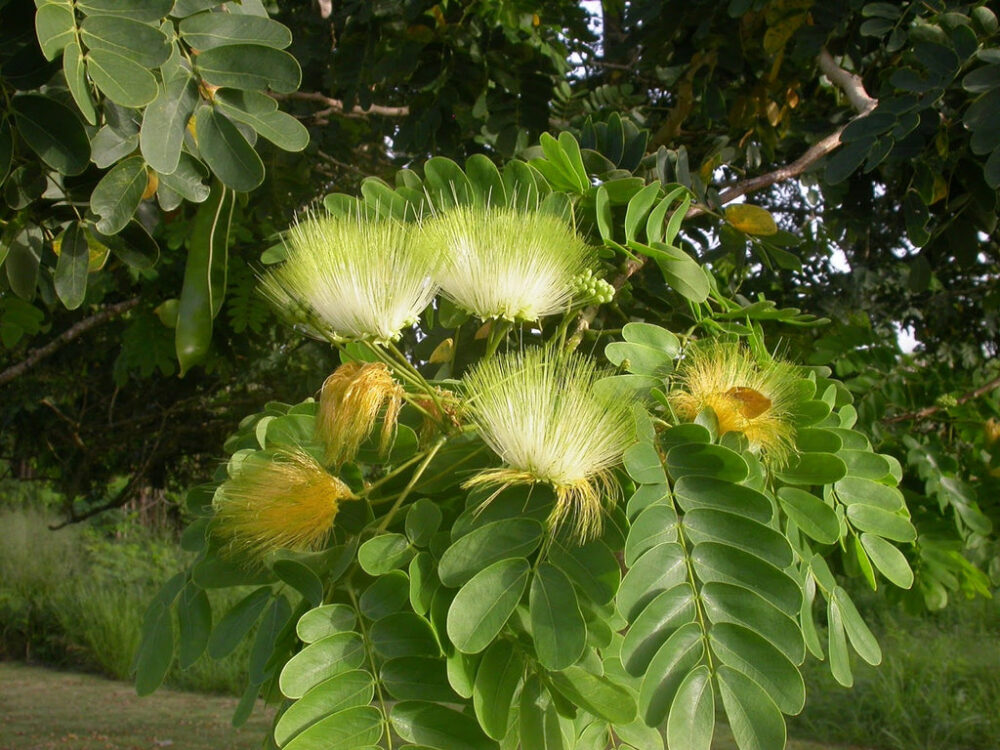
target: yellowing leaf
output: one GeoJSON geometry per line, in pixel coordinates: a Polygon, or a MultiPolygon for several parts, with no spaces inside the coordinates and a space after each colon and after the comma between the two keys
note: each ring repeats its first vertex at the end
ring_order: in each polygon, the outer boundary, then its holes
{"type": "Polygon", "coordinates": [[[776,223],[770,213],[761,207],[749,204],[734,204],[725,208],[725,220],[738,230],[747,234],[759,236],[767,236],[776,234],[778,230],[776,223]]]}

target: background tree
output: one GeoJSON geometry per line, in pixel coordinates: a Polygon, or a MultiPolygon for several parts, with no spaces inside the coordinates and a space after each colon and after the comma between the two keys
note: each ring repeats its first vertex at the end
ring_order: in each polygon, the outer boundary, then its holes
{"type": "MultiPolygon", "coordinates": [[[[109,479],[138,471],[156,485],[200,468],[223,433],[233,395],[297,398],[316,386],[305,377],[288,393],[287,370],[308,374],[326,356],[310,344],[289,346],[251,290],[260,250],[299,206],[333,186],[343,189],[429,154],[535,157],[537,135],[552,127],[579,133],[589,172],[605,182],[634,173],[688,186],[695,195],[680,245],[711,268],[726,291],[831,319],[827,328],[780,328],[786,348],[815,364],[830,363],[859,396],[859,419],[910,468],[905,485],[925,536],[927,576],[917,575],[928,603],[943,605],[949,589],[981,590],[985,580],[964,562],[963,548],[984,567],[997,558],[992,548],[994,437],[986,418],[995,415],[996,292],[997,84],[997,20],[987,3],[891,3],[776,1],[602,3],[597,24],[577,2],[378,3],[270,4],[271,22],[260,3],[109,4],[4,2],[0,158],[5,197],[0,325],[4,346],[4,453],[16,466],[57,479],[77,514],[127,498],[104,498],[109,479]],[[260,80],[247,70],[246,45],[275,62],[260,80]],[[902,358],[895,342],[899,328],[912,330],[921,347],[902,358]],[[744,196],[770,211],[775,227],[758,213],[726,205],[744,196]],[[238,192],[228,241],[217,217],[228,216],[230,190],[238,192]],[[283,110],[291,111],[309,128],[310,144],[283,110]],[[230,378],[252,361],[253,383],[230,378]],[[305,155],[289,155],[256,136],[305,155]],[[209,412],[220,418],[194,427],[209,412]],[[181,381],[161,377],[189,370],[181,381]]],[[[624,289],[626,309],[683,330],[691,324],[679,313],[665,318],[657,264],[628,259],[610,280],[624,289]]],[[[597,328],[615,325],[613,310],[589,311],[583,320],[597,328]]],[[[611,208],[618,213],[632,187],[623,182],[611,208]]]]}

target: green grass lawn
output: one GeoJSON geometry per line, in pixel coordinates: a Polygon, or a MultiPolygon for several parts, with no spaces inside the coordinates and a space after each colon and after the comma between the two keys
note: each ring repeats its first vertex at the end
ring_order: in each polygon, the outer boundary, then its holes
{"type": "MultiPolygon", "coordinates": [[[[15,663],[0,663],[0,750],[155,750],[162,747],[178,750],[257,750],[270,724],[271,711],[260,705],[244,728],[237,730],[230,725],[230,718],[237,703],[237,699],[163,689],[146,698],[139,698],[130,684],[92,675],[60,671],[15,663]]],[[[736,750],[727,728],[719,724],[714,750],[736,750]]],[[[789,742],[788,750],[834,750],[835,746],[794,740],[789,742]]]]}
{"type": "Polygon", "coordinates": [[[270,723],[269,714],[261,705],[243,728],[236,730],[229,723],[238,699],[163,689],[148,698],[139,698],[130,684],[92,675],[59,671],[14,663],[0,663],[0,750],[155,750],[162,747],[178,750],[257,750],[270,723]]]}

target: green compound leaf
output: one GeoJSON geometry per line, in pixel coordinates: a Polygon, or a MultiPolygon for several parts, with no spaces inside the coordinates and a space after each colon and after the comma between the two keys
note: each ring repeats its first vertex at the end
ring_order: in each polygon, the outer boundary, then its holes
{"type": "Polygon", "coordinates": [[[157,80],[148,69],[125,56],[107,49],[93,49],[87,54],[88,71],[94,83],[112,102],[128,108],[141,108],[155,100],[158,92],[157,80]]]}
{"type": "Polygon", "coordinates": [[[237,44],[212,48],[204,51],[196,59],[196,68],[205,81],[216,86],[255,91],[269,88],[278,93],[291,93],[297,89],[301,81],[301,70],[297,61],[288,52],[257,44],[237,44]]]}
{"type": "Polygon", "coordinates": [[[187,124],[198,101],[198,91],[194,79],[184,72],[168,81],[159,90],[157,97],[145,110],[140,133],[140,146],[143,157],[152,168],[162,174],[172,174],[177,170],[187,124]]]}
{"type": "Polygon", "coordinates": [[[460,587],[481,570],[498,561],[529,555],[538,547],[544,533],[544,526],[539,522],[531,519],[513,518],[493,522],[480,527],[461,537],[444,552],[439,563],[438,574],[442,583],[450,587],[460,587]]]}
{"type": "Polygon", "coordinates": [[[323,638],[309,645],[290,659],[285,665],[280,675],[279,684],[282,693],[289,698],[300,698],[322,682],[340,673],[360,667],[365,661],[364,642],[359,634],[352,632],[342,632],[323,638]]]}
{"type": "Polygon", "coordinates": [[[566,737],[562,730],[560,719],[553,702],[537,676],[533,675],[527,679],[521,693],[519,704],[518,734],[523,750],[567,750],[573,746],[572,737],[566,737]]]}
{"type": "Polygon", "coordinates": [[[916,531],[909,519],[895,513],[872,506],[860,504],[852,504],[847,507],[846,515],[852,525],[863,532],[867,532],[899,542],[914,542],[917,536],[916,531]]]}
{"type": "Polygon", "coordinates": [[[860,537],[861,544],[868,555],[872,563],[891,583],[908,590],[914,583],[914,574],[904,554],[889,542],[877,535],[863,532],[860,537]]]}
{"type": "Polygon", "coordinates": [[[620,613],[629,621],[633,621],[644,608],[658,595],[673,588],[687,579],[687,568],[683,548],[677,543],[664,543],[653,548],[641,557],[625,576],[618,591],[617,606],[620,613]]]}
{"type": "Polygon", "coordinates": [[[370,575],[377,576],[406,565],[416,553],[405,536],[397,533],[391,533],[376,536],[362,544],[358,551],[358,561],[364,571],[370,575]]]}
{"type": "Polygon", "coordinates": [[[410,584],[409,577],[401,571],[394,570],[376,579],[360,596],[358,602],[361,613],[369,619],[375,621],[401,610],[409,600],[410,594],[410,584]]]}
{"type": "Polygon", "coordinates": [[[86,294],[89,260],[89,247],[84,228],[80,222],[71,222],[58,239],[60,251],[53,279],[56,293],[67,309],[72,310],[78,308],[83,302],[86,294]]]}
{"type": "Polygon", "coordinates": [[[539,661],[546,669],[558,670],[566,668],[576,662],[582,655],[586,646],[587,630],[572,583],[562,571],[547,562],[538,567],[532,582],[529,595],[529,608],[532,636],[539,661]]]}
{"type": "Polygon", "coordinates": [[[35,33],[42,51],[47,60],[54,60],[68,44],[75,41],[75,18],[72,6],[53,3],[45,3],[38,8],[35,19],[35,33]]]}
{"type": "MultiPolygon", "coordinates": [[[[243,107],[230,105],[231,101],[237,100],[237,96],[229,95],[227,96],[217,96],[216,102],[220,110],[232,120],[249,125],[260,135],[284,150],[294,152],[302,151],[309,144],[309,132],[297,119],[287,113],[275,110],[262,112],[243,107]]],[[[256,92],[233,92],[235,93],[252,94],[256,92]]]]}
{"type": "Polygon", "coordinates": [[[212,172],[228,187],[239,192],[251,192],[264,181],[265,171],[263,163],[254,149],[230,120],[209,106],[201,106],[195,116],[195,120],[199,151],[212,172]]]}
{"type": "Polygon", "coordinates": [[[678,689],[686,674],[699,664],[705,652],[703,634],[700,624],[690,623],[674,631],[658,650],[648,666],[639,691],[639,711],[644,721],[651,726],[658,726],[666,720],[678,689]]]}
{"type": "Polygon", "coordinates": [[[635,719],[637,711],[635,700],[629,690],[605,677],[599,677],[578,666],[571,666],[565,670],[550,674],[549,678],[554,689],[573,704],[613,724],[626,724],[635,719]]]}
{"type": "Polygon", "coordinates": [[[905,508],[905,504],[902,493],[897,489],[863,478],[848,476],[837,482],[834,487],[838,497],[844,504],[849,505],[858,504],[870,506],[891,512],[901,511],[905,508]]]}
{"type": "Polygon", "coordinates": [[[250,44],[283,49],[291,44],[292,38],[290,30],[282,24],[267,17],[227,13],[200,13],[186,17],[179,25],[180,35],[189,46],[201,51],[234,44],[250,44]]]}
{"type": "Polygon", "coordinates": [[[788,567],[793,561],[792,550],[785,536],[765,525],[741,515],[707,508],[697,508],[685,513],[682,522],[688,537],[695,543],[706,541],[716,541],[747,552],[781,569],[788,567]]]}
{"type": "Polygon", "coordinates": [[[398,700],[422,700],[447,703],[455,703],[459,700],[449,683],[445,661],[439,658],[418,656],[408,656],[387,660],[380,669],[380,680],[391,696],[398,700]]]}
{"type": "Polygon", "coordinates": [[[440,655],[440,647],[431,625],[428,621],[412,612],[399,612],[387,616],[375,622],[368,633],[372,646],[378,654],[386,658],[393,658],[407,656],[423,656],[436,657],[440,655]]]}
{"type": "Polygon", "coordinates": [[[842,459],[832,454],[819,452],[802,452],[791,458],[788,465],[775,473],[780,480],[788,484],[799,485],[818,485],[833,484],[847,475],[847,467],[842,459]]]}
{"type": "Polygon", "coordinates": [[[688,512],[696,508],[711,508],[731,513],[741,514],[760,523],[768,523],[772,520],[773,511],[771,503],[765,496],[755,490],[711,477],[695,476],[686,476],[677,481],[674,491],[678,504],[684,510],[688,512]]]}
{"type": "Polygon", "coordinates": [[[73,41],[63,49],[63,68],[66,82],[74,101],[86,121],[94,126],[97,122],[95,109],[86,75],[86,69],[80,45],[75,41],[73,41]]]}
{"type": "Polygon", "coordinates": [[[882,653],[879,645],[875,637],[864,621],[850,597],[844,589],[838,586],[833,592],[833,599],[838,608],[845,631],[853,647],[860,657],[875,667],[882,662],[882,653]]]}
{"type": "Polygon", "coordinates": [[[43,162],[63,175],[76,175],[82,173],[89,164],[91,151],[90,142],[82,124],[73,110],[51,98],[37,94],[22,94],[11,98],[10,106],[18,134],[43,162]]]}
{"type": "Polygon", "coordinates": [[[716,670],[719,691],[725,712],[735,739],[741,750],[771,750],[785,747],[786,731],[784,720],[779,709],[767,694],[753,681],[741,673],[723,664],[716,670]]]}
{"type": "Polygon", "coordinates": [[[498,746],[484,734],[475,719],[468,715],[438,704],[421,701],[403,701],[393,706],[390,713],[390,720],[394,729],[400,737],[409,742],[443,750],[495,750],[498,746]]]}
{"type": "Polygon", "coordinates": [[[137,21],[148,22],[158,21],[169,13],[173,4],[173,0],[76,0],[77,7],[85,14],[116,15],[121,15],[137,21]]]}
{"type": "Polygon", "coordinates": [[[294,737],[308,727],[327,717],[349,708],[369,705],[374,694],[374,684],[370,674],[362,670],[351,670],[334,676],[318,684],[292,705],[282,714],[274,728],[274,739],[279,746],[283,746],[294,737]]]}
{"type": "Polygon", "coordinates": [[[91,196],[91,209],[101,217],[96,226],[101,234],[114,235],[121,231],[129,222],[140,204],[148,181],[145,163],[142,157],[134,156],[121,161],[99,181],[91,196]]]}
{"type": "Polygon", "coordinates": [[[103,14],[88,17],[83,21],[81,39],[89,51],[107,51],[128,59],[146,69],[157,68],[167,60],[170,55],[170,48],[167,37],[157,28],[125,17],[117,17],[103,14]]]}
{"type": "Polygon", "coordinates": [[[629,531],[625,547],[625,564],[632,567],[641,555],[659,544],[667,542],[673,542],[677,540],[677,515],[673,508],[664,503],[654,503],[641,512],[633,522],[629,531]]]}
{"type": "Polygon", "coordinates": [[[499,633],[523,595],[530,575],[530,565],[523,557],[497,562],[478,573],[461,588],[450,606],[447,617],[447,634],[456,648],[465,653],[478,653],[487,647],[499,633]]]}
{"type": "Polygon", "coordinates": [[[308,644],[334,634],[353,630],[356,624],[357,619],[353,609],[346,604],[330,604],[315,608],[302,615],[296,626],[296,633],[301,640],[308,644]]]}
{"type": "Polygon", "coordinates": [[[597,539],[580,546],[566,547],[557,540],[553,541],[549,549],[548,560],[565,573],[580,590],[585,597],[597,605],[604,605],[611,601],[618,590],[621,579],[620,566],[612,550],[601,540],[597,539]]]}
{"type": "Polygon", "coordinates": [[[670,709],[666,730],[668,747],[689,750],[710,750],[715,724],[715,700],[710,671],[706,665],[700,665],[688,673],[678,688],[670,709]]]}
{"type": "Polygon", "coordinates": [[[179,632],[178,643],[178,664],[181,669],[186,669],[196,662],[206,649],[212,628],[212,609],[206,591],[190,581],[180,593],[177,602],[178,628],[179,632]]]}
{"type": "Polygon", "coordinates": [[[691,585],[685,582],[656,596],[641,612],[632,623],[621,645],[620,657],[623,665],[627,672],[634,676],[639,677],[643,675],[652,659],[666,641],[677,629],[694,621],[697,611],[691,585]]]}
{"type": "Polygon", "coordinates": [[[765,638],[788,658],[795,665],[800,664],[805,657],[803,635],[795,620],[775,607],[762,597],[747,588],[727,583],[709,582],[702,586],[700,596],[704,611],[712,623],[732,623],[745,626],[765,638]]]}
{"type": "Polygon", "coordinates": [[[231,653],[248,634],[263,612],[271,598],[271,588],[265,586],[254,590],[230,608],[213,630],[208,645],[208,653],[215,659],[220,659],[231,653]]]}
{"type": "Polygon", "coordinates": [[[476,674],[472,697],[475,713],[481,727],[488,736],[496,740],[501,740],[506,736],[511,716],[513,700],[524,671],[525,661],[520,651],[515,649],[509,641],[500,640],[491,644],[484,653],[476,674]]]}
{"type": "Polygon", "coordinates": [[[753,630],[739,625],[720,623],[711,628],[709,636],[713,651],[721,661],[748,676],[768,693],[782,712],[789,714],[798,714],[805,705],[805,686],[799,671],[787,657],[753,630]]]}
{"type": "Polygon", "coordinates": [[[280,559],[273,562],[272,569],[279,578],[300,593],[309,604],[314,607],[319,605],[323,599],[323,583],[314,571],[306,565],[295,560],[287,559],[280,559]]]}
{"type": "Polygon", "coordinates": [[[804,533],[821,544],[833,544],[840,538],[840,523],[835,511],[815,495],[796,488],[784,487],[779,489],[777,495],[783,511],[804,533]]]}
{"type": "Polygon", "coordinates": [[[692,476],[704,476],[734,483],[741,482],[749,476],[749,467],[739,454],[727,448],[718,445],[695,443],[674,446],[667,454],[666,463],[668,472],[676,480],[692,476]]]}
{"type": "Polygon", "coordinates": [[[751,554],[726,545],[713,542],[705,542],[695,546],[691,554],[696,573],[703,582],[715,581],[740,586],[759,594],[778,609],[792,617],[798,614],[801,604],[802,594],[799,585],[783,571],[751,554]]]}
{"type": "Polygon", "coordinates": [[[373,706],[356,706],[345,709],[321,719],[304,730],[283,747],[283,750],[356,750],[377,745],[384,731],[384,723],[381,711],[373,706]]]}

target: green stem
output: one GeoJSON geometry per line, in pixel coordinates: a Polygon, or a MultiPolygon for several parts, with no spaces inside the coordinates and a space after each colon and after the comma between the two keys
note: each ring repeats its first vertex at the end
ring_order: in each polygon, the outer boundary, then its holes
{"type": "Polygon", "coordinates": [[[380,683],[379,674],[374,661],[373,648],[353,587],[349,585],[347,592],[357,617],[367,656],[372,672],[372,676],[386,729],[385,733],[387,750],[392,750],[391,727],[389,723],[389,716],[385,698],[380,683]]]}
{"type": "Polygon", "coordinates": [[[386,530],[395,515],[402,506],[405,501],[434,457],[443,445],[447,442],[447,438],[441,438],[435,444],[427,453],[422,462],[418,467],[404,489],[400,494],[396,501],[382,519],[375,531],[376,536],[386,530]]]}
{"type": "Polygon", "coordinates": [[[419,371],[393,343],[389,342],[385,345],[394,354],[400,365],[410,372],[412,377],[416,379],[421,387],[431,398],[440,415],[440,419],[434,420],[441,423],[444,418],[445,412],[444,408],[436,389],[429,383],[419,371]]]}
{"type": "MultiPolygon", "coordinates": [[[[711,673],[715,672],[708,635],[707,621],[700,598],[693,566],[683,531],[683,526],[679,513],[677,519],[677,530],[678,542],[682,549],[688,574],[688,580],[693,592],[696,609],[696,617],[703,634],[704,648],[707,665],[711,673]]],[[[671,503],[676,513],[676,505],[673,501],[673,497],[671,492],[671,503]]]]}
{"type": "Polygon", "coordinates": [[[367,497],[370,493],[391,480],[420,460],[424,458],[427,452],[419,452],[384,476],[368,485],[359,495],[361,497],[367,497]]]}
{"type": "Polygon", "coordinates": [[[493,320],[487,343],[484,359],[489,359],[495,354],[501,342],[505,339],[506,335],[512,328],[512,323],[498,318],[493,320]]]}

